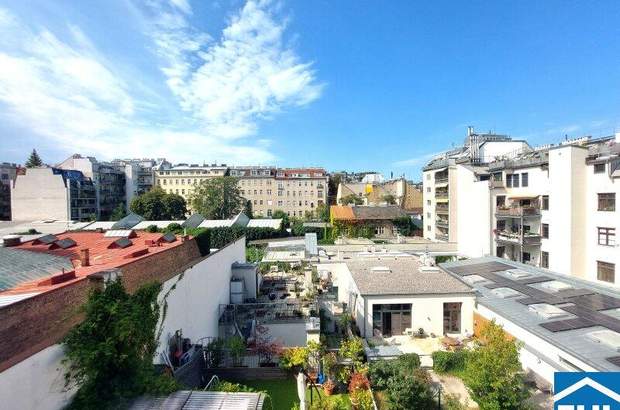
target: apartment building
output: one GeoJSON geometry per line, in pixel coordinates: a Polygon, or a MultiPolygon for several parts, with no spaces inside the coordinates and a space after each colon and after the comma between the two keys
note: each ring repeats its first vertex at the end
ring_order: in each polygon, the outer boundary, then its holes
{"type": "Polygon", "coordinates": [[[133,198],[149,191],[154,186],[154,169],[159,165],[168,164],[165,158],[149,159],[116,159],[111,162],[125,172],[125,195],[127,207],[129,211],[129,206],[133,198]]]}
{"type": "Polygon", "coordinates": [[[39,168],[27,168],[23,174],[18,174],[11,189],[11,198],[12,220],[19,221],[49,220],[72,221],[90,221],[97,213],[96,192],[93,182],[80,171],[46,167],[39,168]]]}
{"type": "Polygon", "coordinates": [[[281,210],[293,217],[302,217],[309,213],[314,213],[318,205],[324,205],[327,201],[328,177],[324,169],[320,168],[284,168],[262,167],[230,167],[229,175],[239,178],[239,186],[242,196],[251,202],[253,207],[253,213],[258,216],[271,217],[276,210],[281,210]]]}
{"type": "Polygon", "coordinates": [[[363,201],[363,205],[373,205],[375,206],[387,204],[386,198],[391,196],[394,201],[391,205],[397,205],[410,214],[421,214],[423,206],[423,194],[419,186],[403,178],[398,178],[387,181],[375,182],[341,182],[338,186],[336,201],[337,204],[342,204],[342,199],[352,195],[359,197],[363,201]]]}
{"type": "Polygon", "coordinates": [[[488,184],[489,174],[487,164],[504,155],[522,152],[529,147],[525,141],[513,139],[506,135],[500,135],[491,133],[477,134],[472,127],[468,127],[467,136],[462,146],[443,153],[432,159],[423,169],[423,199],[424,237],[431,240],[458,243],[460,253],[478,255],[489,254],[491,245],[489,237],[490,228],[489,205],[490,198],[488,184]]]}
{"type": "Polygon", "coordinates": [[[192,192],[197,185],[206,180],[227,175],[228,169],[226,164],[216,165],[218,164],[205,165],[181,163],[173,166],[165,161],[154,167],[154,185],[162,188],[165,192],[177,194],[183,197],[188,203],[192,192]]]}
{"type": "Polygon", "coordinates": [[[120,205],[127,206],[126,189],[126,180],[124,168],[116,164],[107,162],[101,162],[93,157],[84,157],[79,154],[74,154],[56,166],[60,169],[80,171],[86,178],[90,178],[94,185],[96,192],[96,213],[97,219],[104,220],[108,220],[116,208],[120,205]]]}
{"type": "Polygon", "coordinates": [[[616,267],[620,261],[620,253],[616,239],[616,232],[620,219],[616,206],[620,176],[620,145],[617,137],[595,139],[587,138],[564,141],[556,146],[543,147],[514,157],[489,164],[491,201],[494,205],[491,209],[493,228],[493,255],[594,281],[616,284],[620,284],[616,277],[616,267]]]}
{"type": "Polygon", "coordinates": [[[5,163],[0,163],[0,220],[11,220],[11,186],[16,177],[17,173],[22,169],[16,164],[3,162],[5,163]]]}

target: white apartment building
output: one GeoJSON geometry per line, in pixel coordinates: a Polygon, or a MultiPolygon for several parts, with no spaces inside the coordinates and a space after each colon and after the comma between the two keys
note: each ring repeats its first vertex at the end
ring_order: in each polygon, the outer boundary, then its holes
{"type": "Polygon", "coordinates": [[[620,220],[616,205],[620,175],[620,147],[617,136],[597,139],[585,138],[564,141],[556,146],[548,146],[532,149],[526,144],[518,151],[508,151],[475,167],[469,159],[449,158],[444,167],[439,161],[432,161],[424,170],[425,208],[425,237],[433,240],[457,242],[459,253],[471,257],[493,255],[593,281],[620,284],[616,276],[616,267],[620,261],[620,251],[615,237],[620,220]]]}
{"type": "Polygon", "coordinates": [[[151,159],[116,159],[111,162],[124,171],[125,175],[125,194],[127,206],[129,212],[129,207],[133,198],[149,191],[154,186],[154,169],[159,165],[164,166],[168,164],[165,158],[151,159]]]}
{"type": "Polygon", "coordinates": [[[424,237],[433,241],[454,242],[459,245],[459,253],[467,255],[478,255],[489,254],[491,246],[489,235],[491,229],[489,212],[490,202],[488,183],[489,175],[486,164],[503,155],[521,152],[529,147],[525,141],[514,140],[504,135],[475,133],[472,127],[468,127],[467,136],[463,146],[446,152],[433,159],[423,170],[423,201],[424,237]]]}
{"type": "Polygon", "coordinates": [[[620,179],[620,147],[616,136],[594,140],[586,138],[562,142],[559,146],[546,147],[508,159],[489,164],[489,170],[492,174],[490,185],[491,200],[494,205],[491,210],[494,231],[492,251],[493,255],[594,281],[617,284],[616,267],[620,261],[620,252],[616,238],[616,230],[620,222],[620,215],[615,207],[620,179]]]}

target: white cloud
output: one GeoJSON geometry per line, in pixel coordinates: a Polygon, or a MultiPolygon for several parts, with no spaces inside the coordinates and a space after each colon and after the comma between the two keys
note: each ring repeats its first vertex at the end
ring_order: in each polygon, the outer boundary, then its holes
{"type": "Polygon", "coordinates": [[[414,167],[419,168],[427,163],[433,158],[439,155],[440,153],[438,152],[434,153],[421,154],[417,156],[407,159],[397,161],[393,163],[393,166],[398,167],[414,167]]]}
{"type": "Polygon", "coordinates": [[[285,22],[277,20],[271,2],[249,0],[239,12],[233,16],[217,42],[212,41],[209,36],[191,26],[185,16],[164,3],[159,3],[152,35],[159,55],[166,62],[161,71],[167,76],[167,83],[174,95],[178,97],[182,108],[195,118],[207,134],[225,138],[236,138],[249,136],[256,132],[258,121],[279,112],[287,106],[303,106],[317,99],[321,95],[323,84],[317,84],[311,63],[304,63],[284,41],[285,22]]]}
{"type": "MultiPolygon", "coordinates": [[[[195,129],[191,118],[180,118],[174,129],[140,116],[135,107],[148,107],[154,105],[133,95],[135,79],[124,79],[116,72],[113,64],[100,55],[88,37],[76,26],[68,26],[69,36],[63,40],[47,29],[33,30],[5,9],[0,8],[0,104],[3,121],[9,121],[53,142],[60,149],[69,152],[80,152],[106,159],[121,156],[162,156],[177,161],[222,161],[242,163],[271,163],[276,158],[268,149],[268,140],[264,139],[251,146],[236,141],[234,145],[212,133],[195,129]]],[[[205,34],[193,31],[187,27],[180,12],[190,15],[191,9],[185,1],[173,0],[173,11],[163,18],[168,28],[178,25],[181,29],[164,32],[155,39],[161,52],[168,50],[178,64],[168,66],[168,83],[173,87],[174,77],[184,78],[192,73],[191,54],[199,51],[210,38],[205,34]]]]}

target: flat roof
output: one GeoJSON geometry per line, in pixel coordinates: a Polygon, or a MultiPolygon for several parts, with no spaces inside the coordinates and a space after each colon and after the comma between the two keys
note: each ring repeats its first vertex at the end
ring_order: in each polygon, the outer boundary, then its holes
{"type": "Polygon", "coordinates": [[[167,396],[150,397],[146,396],[141,397],[135,400],[129,408],[131,410],[145,410],[156,409],[179,410],[191,409],[212,410],[228,409],[243,410],[258,410],[263,409],[265,394],[261,392],[231,392],[197,391],[183,390],[174,392],[167,396]]]}
{"type": "MultiPolygon", "coordinates": [[[[620,291],[609,286],[601,285],[574,277],[496,257],[484,257],[439,264],[442,269],[465,280],[472,275],[471,285],[478,291],[477,303],[527,331],[545,340],[554,346],[600,371],[619,371],[618,360],[620,346],[613,346],[596,340],[591,333],[608,329],[620,334],[620,291]],[[521,295],[513,296],[503,290],[506,288],[516,290],[521,295]],[[557,316],[557,309],[562,311],[562,315],[557,316]],[[486,280],[478,280],[477,275],[486,280]]],[[[561,367],[569,368],[559,363],[561,367]]]]}
{"type": "Polygon", "coordinates": [[[440,269],[424,269],[416,257],[410,255],[406,257],[393,257],[359,258],[344,261],[348,268],[361,294],[366,296],[377,295],[421,295],[468,293],[474,295],[473,289],[464,282],[445,272],[440,269]]]}

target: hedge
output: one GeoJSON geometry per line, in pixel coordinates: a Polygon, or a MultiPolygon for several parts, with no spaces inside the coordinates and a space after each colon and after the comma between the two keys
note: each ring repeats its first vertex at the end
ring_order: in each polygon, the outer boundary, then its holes
{"type": "Polygon", "coordinates": [[[440,373],[447,373],[464,370],[468,354],[471,354],[465,350],[461,350],[453,352],[441,351],[437,351],[432,353],[433,365],[433,369],[440,373]]]}

